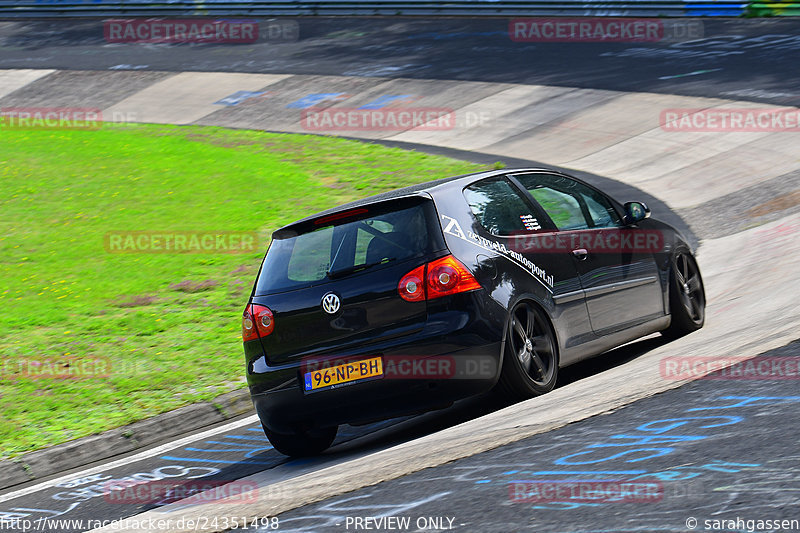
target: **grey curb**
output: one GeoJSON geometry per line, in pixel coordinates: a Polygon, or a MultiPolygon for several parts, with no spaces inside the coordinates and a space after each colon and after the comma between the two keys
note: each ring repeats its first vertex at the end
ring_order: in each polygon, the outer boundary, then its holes
{"type": "Polygon", "coordinates": [[[210,401],[193,404],[99,434],[85,437],[26,454],[10,460],[0,461],[0,489],[4,489],[136,450],[155,443],[253,412],[253,408],[248,389],[241,389],[218,396],[210,401]]]}

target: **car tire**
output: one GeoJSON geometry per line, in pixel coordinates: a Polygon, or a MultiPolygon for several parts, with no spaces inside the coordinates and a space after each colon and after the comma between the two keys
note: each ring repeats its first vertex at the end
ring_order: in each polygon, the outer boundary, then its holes
{"type": "Polygon", "coordinates": [[[558,373],[558,350],[553,329],[544,312],[537,306],[529,302],[520,302],[513,308],[508,320],[501,373],[496,390],[506,399],[512,401],[519,401],[547,393],[554,388],[558,373]]]}
{"type": "Polygon", "coordinates": [[[700,329],[704,326],[705,312],[705,295],[703,281],[695,259],[688,251],[682,251],[673,256],[670,275],[669,296],[671,319],[671,325],[661,333],[668,339],[675,339],[700,329]]]}
{"type": "Polygon", "coordinates": [[[272,445],[278,452],[291,457],[304,457],[318,455],[328,448],[333,442],[338,431],[338,427],[321,428],[289,434],[273,432],[262,425],[266,436],[272,445]]]}

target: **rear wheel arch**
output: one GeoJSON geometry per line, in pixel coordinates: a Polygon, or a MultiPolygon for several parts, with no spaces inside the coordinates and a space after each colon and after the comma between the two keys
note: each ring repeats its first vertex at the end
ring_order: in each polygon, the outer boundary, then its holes
{"type": "MultiPolygon", "coordinates": [[[[544,316],[548,322],[555,338],[557,351],[559,356],[562,348],[557,329],[554,324],[551,312],[548,307],[541,302],[539,298],[532,294],[523,294],[511,300],[508,305],[505,319],[502,343],[501,349],[505,349],[507,338],[509,323],[511,319],[511,314],[514,308],[521,303],[528,303],[534,305],[544,316]]],[[[504,360],[504,351],[502,354],[504,360]]]]}
{"type": "MultiPolygon", "coordinates": [[[[561,348],[557,329],[554,325],[552,317],[547,307],[533,295],[525,294],[511,300],[504,326],[503,339],[501,346],[501,359],[500,378],[495,389],[505,398],[514,401],[522,400],[549,392],[554,387],[558,374],[561,348]],[[537,314],[537,318],[542,322],[547,333],[551,338],[552,358],[547,366],[547,379],[542,381],[544,385],[537,383],[523,367],[521,362],[517,359],[508,360],[507,357],[512,357],[512,350],[509,346],[513,315],[525,303],[537,314]]],[[[528,354],[539,351],[535,349],[528,354]]]]}

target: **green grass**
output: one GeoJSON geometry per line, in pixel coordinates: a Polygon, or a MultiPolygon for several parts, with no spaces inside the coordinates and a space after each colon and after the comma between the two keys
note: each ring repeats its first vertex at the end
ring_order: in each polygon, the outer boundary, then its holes
{"type": "Polygon", "coordinates": [[[0,459],[113,428],[245,386],[240,333],[241,312],[272,230],[307,214],[375,193],[418,182],[482,169],[476,165],[441,157],[334,138],[197,127],[151,126],[120,126],[91,131],[0,131],[0,322],[0,459]],[[256,252],[180,254],[106,253],[103,239],[109,231],[257,231],[263,241],[256,252]],[[80,378],[34,378],[19,371],[19,362],[59,360],[72,357],[108,361],[109,370],[80,378]]]}

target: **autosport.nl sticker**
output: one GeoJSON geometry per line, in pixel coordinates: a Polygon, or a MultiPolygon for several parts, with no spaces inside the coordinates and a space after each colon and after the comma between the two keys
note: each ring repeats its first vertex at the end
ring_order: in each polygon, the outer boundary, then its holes
{"type": "Polygon", "coordinates": [[[554,282],[553,275],[548,275],[545,270],[538,266],[518,252],[510,249],[504,244],[486,238],[471,231],[465,234],[458,222],[452,217],[445,215],[441,215],[443,222],[443,231],[448,234],[452,235],[488,251],[493,251],[501,254],[525,270],[535,279],[541,282],[551,293],[554,282]]]}

